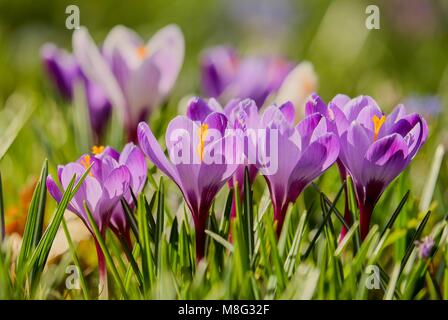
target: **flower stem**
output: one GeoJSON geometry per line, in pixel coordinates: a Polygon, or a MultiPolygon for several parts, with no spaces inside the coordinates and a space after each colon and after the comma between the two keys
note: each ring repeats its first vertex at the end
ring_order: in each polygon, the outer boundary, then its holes
{"type": "MultiPolygon", "coordinates": [[[[348,188],[346,183],[344,183],[344,198],[345,203],[344,212],[344,220],[347,224],[349,227],[351,224],[351,215],[349,207],[349,203],[348,188]]],[[[348,231],[345,225],[342,225],[341,231],[339,237],[339,241],[342,241],[348,231]]]]}
{"type": "Polygon", "coordinates": [[[274,208],[274,222],[276,225],[276,230],[277,238],[279,238],[281,234],[282,229],[284,222],[287,209],[287,206],[284,206],[284,208],[274,208]]]}
{"type": "Polygon", "coordinates": [[[108,300],[108,291],[107,270],[105,258],[105,257],[98,242],[95,239],[95,243],[97,254],[98,260],[99,282],[98,288],[99,292],[98,297],[99,300],[108,300]]]}
{"type": "Polygon", "coordinates": [[[194,228],[196,229],[196,260],[199,261],[203,259],[205,252],[205,233],[203,229],[194,228]]]}
{"type": "Polygon", "coordinates": [[[360,210],[360,232],[361,240],[365,239],[369,231],[370,222],[373,210],[373,206],[369,203],[359,204],[360,210]]]}

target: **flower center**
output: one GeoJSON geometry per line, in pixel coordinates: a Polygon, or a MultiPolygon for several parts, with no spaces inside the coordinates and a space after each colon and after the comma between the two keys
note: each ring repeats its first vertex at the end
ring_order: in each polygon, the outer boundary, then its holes
{"type": "Polygon", "coordinates": [[[199,136],[199,141],[197,149],[197,152],[200,157],[200,160],[203,161],[204,155],[205,140],[206,140],[208,133],[208,124],[201,124],[198,134],[199,136]]]}
{"type": "MultiPolygon", "coordinates": [[[[81,160],[80,162],[81,164],[86,170],[90,167],[91,163],[91,156],[89,155],[85,155],[81,160]]],[[[90,170],[89,175],[93,177],[93,174],[90,170]]]]}
{"type": "Polygon", "coordinates": [[[139,59],[140,58],[142,60],[148,55],[149,51],[147,47],[142,45],[142,46],[137,47],[136,49],[136,53],[139,59]]]}
{"type": "Polygon", "coordinates": [[[98,146],[94,145],[91,150],[91,152],[95,155],[101,154],[104,151],[105,147],[103,146],[98,146]]]}
{"type": "Polygon", "coordinates": [[[374,126],[374,141],[376,141],[378,137],[379,133],[380,130],[386,119],[386,116],[384,115],[381,116],[381,118],[378,118],[377,115],[374,115],[372,119],[374,126]]]}

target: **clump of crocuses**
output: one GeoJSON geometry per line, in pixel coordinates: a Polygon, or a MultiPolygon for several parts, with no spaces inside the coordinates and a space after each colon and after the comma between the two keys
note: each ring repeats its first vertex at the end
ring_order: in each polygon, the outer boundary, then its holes
{"type": "Polygon", "coordinates": [[[109,147],[93,147],[92,152],[81,156],[77,161],[58,166],[56,179],[49,175],[47,179],[47,186],[50,193],[57,202],[61,201],[63,193],[68,186],[72,178],[76,175],[76,182],[90,169],[88,174],[68,206],[69,210],[79,216],[93,236],[97,250],[100,281],[100,292],[107,294],[107,280],[106,267],[104,255],[94,234],[92,226],[89,222],[87,210],[91,212],[93,218],[103,238],[109,225],[116,234],[129,239],[129,231],[120,201],[123,198],[132,207],[131,189],[137,193],[141,191],[146,180],[146,163],[142,153],[134,144],[127,144],[121,154],[109,147]]]}
{"type": "Polygon", "coordinates": [[[366,96],[360,96],[350,100],[347,96],[338,96],[327,107],[318,97],[313,96],[315,103],[308,105],[327,117],[339,137],[341,148],[339,158],[343,167],[351,177],[354,183],[356,196],[360,213],[360,221],[361,239],[365,238],[369,230],[370,221],[374,208],[385,189],[410,163],[426,140],[428,133],[428,128],[426,122],[419,114],[413,113],[408,114],[404,106],[399,104],[388,116],[383,112],[372,97],[366,96]]]}

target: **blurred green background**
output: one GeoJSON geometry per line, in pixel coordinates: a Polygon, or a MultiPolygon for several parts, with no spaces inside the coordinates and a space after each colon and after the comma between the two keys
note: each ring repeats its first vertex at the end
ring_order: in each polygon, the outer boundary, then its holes
{"type": "MultiPolygon", "coordinates": [[[[305,60],[312,62],[319,77],[319,92],[326,101],[338,93],[353,95],[366,94],[373,96],[386,111],[401,101],[413,101],[418,109],[430,118],[432,131],[430,141],[418,157],[414,177],[423,177],[429,165],[436,145],[444,140],[444,113],[448,99],[448,0],[395,0],[373,1],[345,0],[330,1],[326,0],[305,1],[281,0],[274,1],[262,0],[211,0],[205,1],[193,0],[171,1],[162,0],[140,1],[62,1],[0,0],[0,137],[26,103],[34,106],[33,114],[7,153],[0,162],[0,168],[3,177],[7,209],[19,209],[40,170],[44,158],[49,157],[53,170],[57,163],[51,163],[52,159],[72,160],[79,155],[63,121],[67,116],[65,109],[70,108],[64,104],[43,71],[39,54],[40,47],[46,42],[52,42],[71,51],[71,30],[65,29],[66,6],[73,4],[79,6],[81,25],[87,26],[96,41],[101,42],[112,27],[120,23],[133,28],[147,39],[158,29],[170,23],[177,23],[184,33],[186,44],[185,61],[168,109],[175,114],[178,101],[187,94],[200,94],[198,60],[201,50],[209,46],[226,44],[234,46],[243,53],[260,55],[277,54],[298,62],[305,60]],[[374,3],[380,8],[380,30],[368,30],[365,26],[366,6],[374,3]]],[[[423,182],[416,178],[412,188],[420,189],[423,182]]]]}

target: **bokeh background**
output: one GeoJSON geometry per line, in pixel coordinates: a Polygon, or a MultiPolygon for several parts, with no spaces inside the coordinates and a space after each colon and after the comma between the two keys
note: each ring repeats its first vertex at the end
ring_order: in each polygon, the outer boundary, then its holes
{"type": "MultiPolygon", "coordinates": [[[[386,111],[400,102],[405,102],[410,108],[426,114],[431,126],[431,136],[427,145],[419,155],[412,169],[412,192],[418,195],[422,188],[436,145],[445,143],[446,114],[448,98],[448,0],[391,0],[375,1],[341,0],[332,1],[326,0],[301,1],[297,0],[188,0],[112,1],[0,0],[0,137],[17,117],[30,116],[28,121],[0,163],[6,201],[7,219],[14,219],[24,213],[44,158],[48,158],[53,171],[59,159],[72,160],[79,154],[69,133],[70,126],[66,124],[70,106],[63,102],[43,71],[39,51],[44,42],[52,42],[71,51],[72,31],[65,28],[66,5],[74,4],[79,7],[81,24],[87,27],[97,41],[101,42],[112,27],[120,23],[133,28],[147,39],[158,29],[170,23],[177,23],[184,33],[186,44],[185,62],[173,92],[167,112],[176,113],[178,101],[185,95],[199,94],[199,54],[205,47],[221,44],[232,45],[242,53],[259,55],[276,54],[297,62],[305,60],[312,62],[319,77],[319,93],[326,101],[338,93],[352,95],[367,94],[373,96],[386,111]],[[375,3],[380,9],[380,30],[368,30],[365,26],[366,6],[375,3]],[[24,106],[28,106],[23,116],[24,106]]],[[[444,186],[448,186],[447,174],[439,176],[438,196],[443,202],[444,186]]]]}

